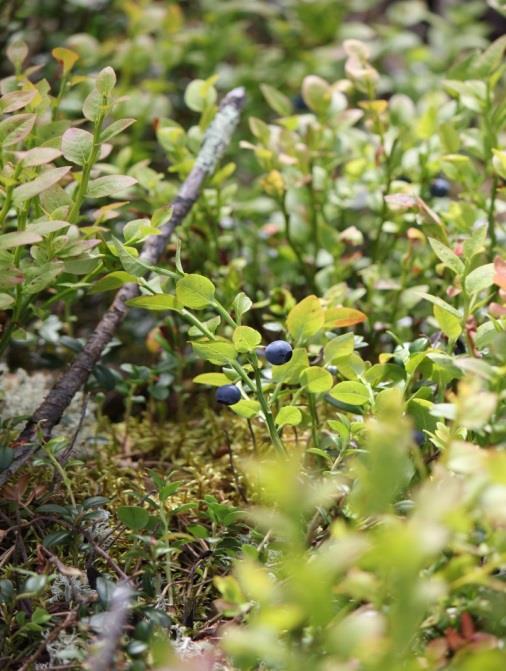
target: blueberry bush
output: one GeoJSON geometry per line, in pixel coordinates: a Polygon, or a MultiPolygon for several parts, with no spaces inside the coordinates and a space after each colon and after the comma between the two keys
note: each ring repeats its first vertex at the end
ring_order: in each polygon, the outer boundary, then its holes
{"type": "Polygon", "coordinates": [[[459,2],[324,0],[235,1],[69,0],[63,3],[7,0],[0,8],[2,59],[0,72],[0,659],[5,669],[297,671],[502,671],[506,664],[506,71],[505,4],[499,0],[459,2]],[[66,385],[79,368],[85,383],[77,394],[66,385]],[[47,431],[44,412],[62,406],[47,431]]]}

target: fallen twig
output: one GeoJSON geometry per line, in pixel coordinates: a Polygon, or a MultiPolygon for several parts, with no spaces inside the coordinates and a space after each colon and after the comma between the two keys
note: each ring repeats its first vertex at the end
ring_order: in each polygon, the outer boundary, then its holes
{"type": "Polygon", "coordinates": [[[56,625],[46,638],[45,637],[32,655],[26,659],[21,667],[19,667],[19,671],[28,671],[36,661],[45,651],[48,644],[53,642],[59,635],[62,631],[74,623],[77,611],[73,610],[68,612],[64,620],[60,624],[56,625]]]}
{"type": "MultiPolygon", "coordinates": [[[[42,403],[32,416],[15,444],[15,455],[13,461],[0,475],[0,486],[28,460],[38,448],[36,436],[38,429],[47,438],[78,390],[83,386],[105,347],[110,341],[128,312],[127,301],[139,294],[138,284],[131,283],[123,286],[117,293],[112,303],[88,339],[85,346],[68,369],[53,386],[42,403]]],[[[149,265],[157,264],[173,231],[184,219],[196,201],[206,178],[213,173],[216,166],[223,155],[237,126],[245,99],[245,90],[241,87],[233,90],[226,95],[215,118],[209,128],[193,168],[172,204],[172,214],[170,219],[161,229],[160,234],[149,237],[145,242],[139,259],[149,265]]]]}

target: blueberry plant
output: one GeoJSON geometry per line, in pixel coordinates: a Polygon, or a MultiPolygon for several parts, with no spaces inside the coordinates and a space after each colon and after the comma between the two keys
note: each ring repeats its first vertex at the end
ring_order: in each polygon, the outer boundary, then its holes
{"type": "Polygon", "coordinates": [[[92,664],[140,671],[173,668],[209,669],[352,671],[498,671],[505,667],[506,483],[506,231],[505,37],[489,38],[484,10],[505,11],[500,2],[452,3],[441,16],[417,0],[397,3],[307,1],[224,3],[91,2],[79,10],[81,34],[65,33],[82,3],[41,9],[29,0],[24,9],[8,2],[9,40],[0,88],[0,349],[4,390],[0,396],[0,476],[17,456],[19,431],[41,398],[12,401],[20,364],[34,387],[81,351],[114,292],[135,284],[137,295],[127,301],[128,316],[92,370],[78,410],[66,413],[50,438],[37,426],[35,457],[1,487],[0,659],[8,669],[87,668],[92,664]],[[225,89],[244,84],[249,102],[227,158],[208,175],[190,213],[172,235],[159,262],[146,264],[142,246],[161,232],[182,200],[179,189],[198,164],[225,89]],[[130,585],[128,601],[118,612],[118,584],[130,585]],[[95,429],[83,447],[78,440],[90,415],[95,429]],[[25,13],[34,10],[34,31],[24,30],[25,13]],[[104,624],[108,619],[121,624],[116,636],[104,624]],[[36,34],[44,54],[35,57],[36,34]]]}

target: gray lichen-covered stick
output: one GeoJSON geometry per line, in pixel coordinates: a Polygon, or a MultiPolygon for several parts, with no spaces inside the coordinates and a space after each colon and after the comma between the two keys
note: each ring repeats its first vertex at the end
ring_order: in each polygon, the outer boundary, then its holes
{"type": "Polygon", "coordinates": [[[110,608],[105,615],[102,627],[102,633],[98,642],[98,648],[96,652],[86,663],[86,668],[92,671],[108,671],[114,667],[114,661],[120,642],[124,627],[127,621],[129,609],[133,591],[129,584],[125,582],[117,585],[112,594],[110,608]]]}
{"type": "MultiPolygon", "coordinates": [[[[83,385],[99,359],[103,350],[112,338],[128,312],[127,301],[139,294],[138,284],[127,284],[118,291],[112,303],[88,339],[85,346],[67,370],[54,385],[42,403],[32,416],[15,444],[15,453],[13,461],[0,475],[0,486],[28,460],[39,447],[36,441],[36,433],[39,429],[45,437],[49,437],[53,428],[57,424],[76,393],[83,385]]],[[[202,146],[191,172],[183,184],[172,205],[172,214],[170,219],[161,229],[161,234],[147,238],[139,258],[150,266],[156,264],[162,255],[167,243],[176,227],[181,223],[196,202],[205,179],[212,174],[217,164],[222,157],[238,124],[245,101],[245,91],[240,87],[229,92],[223,99],[216,115],[208,129],[202,146]]]]}

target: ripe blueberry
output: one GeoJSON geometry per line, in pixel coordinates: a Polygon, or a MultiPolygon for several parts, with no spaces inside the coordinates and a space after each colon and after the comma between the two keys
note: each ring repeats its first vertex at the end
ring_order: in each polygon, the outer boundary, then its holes
{"type": "Polygon", "coordinates": [[[217,388],[216,393],[216,400],[220,403],[227,405],[233,405],[238,402],[241,398],[241,393],[238,387],[234,385],[230,384],[231,385],[224,385],[217,388]]]}
{"type": "Polygon", "coordinates": [[[281,340],[276,340],[268,345],[265,350],[265,357],[272,365],[279,365],[287,363],[292,357],[292,347],[288,342],[281,340]]]}
{"type": "Polygon", "coordinates": [[[426,436],[424,432],[419,430],[414,430],[413,433],[413,440],[419,447],[423,446],[426,440],[426,436]]]}
{"type": "Polygon", "coordinates": [[[430,188],[430,192],[433,197],[447,197],[450,192],[450,185],[448,181],[442,177],[438,177],[431,182],[430,188]]]}
{"type": "Polygon", "coordinates": [[[309,109],[302,96],[302,95],[298,94],[292,98],[292,103],[294,108],[297,113],[303,112],[307,112],[310,110],[309,109]]]}

